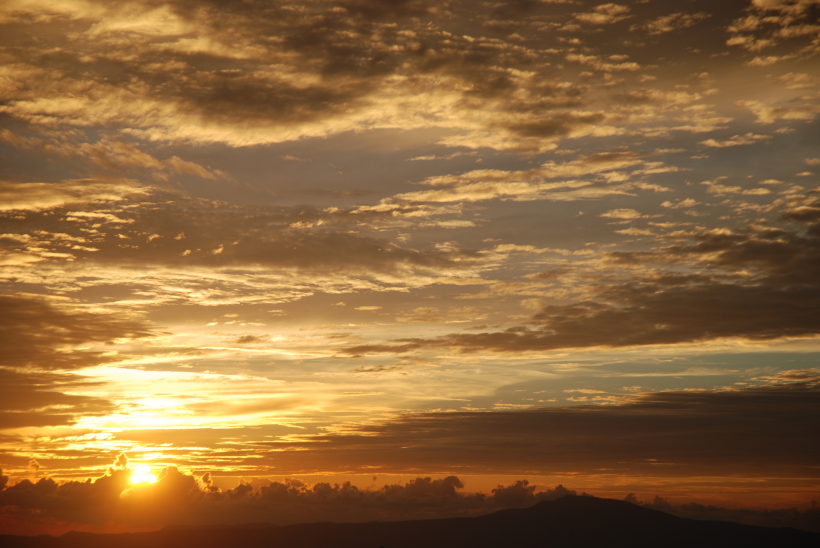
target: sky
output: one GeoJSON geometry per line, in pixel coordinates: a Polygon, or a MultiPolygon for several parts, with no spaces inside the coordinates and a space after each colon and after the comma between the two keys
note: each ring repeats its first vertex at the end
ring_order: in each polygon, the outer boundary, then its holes
{"type": "Polygon", "coordinates": [[[289,3],[257,0],[5,0],[0,7],[0,530],[23,534],[149,530],[174,523],[340,521],[470,515],[576,492],[627,500],[688,515],[727,516],[740,509],[803,520],[820,495],[820,0],[645,0],[617,3],[565,0],[490,2],[406,0],[315,0],[289,3]]]}

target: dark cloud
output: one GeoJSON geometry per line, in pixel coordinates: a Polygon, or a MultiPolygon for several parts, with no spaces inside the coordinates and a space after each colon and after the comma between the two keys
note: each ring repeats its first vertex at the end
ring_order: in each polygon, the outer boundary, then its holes
{"type": "Polygon", "coordinates": [[[354,373],[370,375],[378,375],[402,369],[402,366],[395,366],[389,367],[382,365],[374,367],[369,367],[361,366],[350,371],[354,373]]]}
{"type": "MultiPolygon", "coordinates": [[[[117,30],[84,28],[98,39],[87,41],[88,35],[75,34],[70,47],[59,56],[51,52],[24,60],[46,70],[62,70],[69,80],[77,78],[92,84],[99,96],[117,95],[117,87],[139,81],[138,101],[161,101],[176,114],[196,116],[211,123],[262,125],[284,127],[335,118],[366,107],[368,97],[381,87],[384,78],[396,72],[406,57],[403,39],[385,23],[398,19],[413,27],[405,18],[421,16],[431,10],[432,3],[413,0],[391,1],[352,0],[344,3],[305,2],[296,7],[281,3],[212,2],[132,3],[139,13],[162,7],[186,32],[164,36],[165,40],[154,41],[138,32],[130,35],[127,45],[119,40],[117,30]],[[303,78],[293,78],[287,73],[270,69],[278,65],[296,69],[303,78]],[[123,46],[142,51],[139,60],[121,54],[123,46]],[[102,57],[97,49],[102,42],[112,50],[102,57]],[[207,35],[210,45],[204,45],[196,39],[207,35]],[[171,66],[176,77],[166,77],[171,66]]],[[[21,90],[12,100],[25,101],[31,90],[21,90]]],[[[116,4],[108,14],[116,19],[116,4]]]]}
{"type": "Polygon", "coordinates": [[[349,84],[298,86],[285,82],[266,82],[252,76],[228,73],[213,73],[205,75],[199,75],[196,87],[179,89],[180,111],[203,116],[214,122],[230,124],[263,120],[275,121],[277,125],[288,125],[328,119],[342,114],[351,109],[364,106],[361,102],[363,96],[370,90],[359,82],[349,84]]]}
{"type": "Polygon", "coordinates": [[[50,408],[59,409],[83,409],[87,411],[105,411],[110,409],[104,401],[91,397],[68,394],[61,392],[83,387],[87,388],[99,384],[80,375],[48,372],[22,372],[0,367],[0,409],[11,412],[29,414],[35,411],[44,411],[50,408]]]}
{"type": "Polygon", "coordinates": [[[110,413],[115,409],[115,405],[104,398],[66,393],[78,388],[88,389],[99,383],[90,380],[80,375],[63,373],[24,371],[0,368],[0,430],[28,427],[62,426],[74,424],[83,416],[100,416],[110,413]]]}
{"type": "Polygon", "coordinates": [[[130,485],[131,470],[123,467],[109,469],[105,475],[94,480],[59,483],[47,477],[35,482],[25,479],[0,491],[0,504],[7,510],[4,514],[5,531],[25,531],[32,523],[39,524],[41,531],[50,529],[48,520],[59,520],[60,532],[75,528],[102,527],[109,521],[126,528],[160,527],[164,525],[265,522],[279,524],[332,520],[346,522],[378,521],[479,514],[506,507],[517,507],[576,493],[561,486],[554,489],[538,489],[525,479],[508,486],[500,486],[490,495],[463,492],[464,483],[456,475],[441,478],[419,477],[404,483],[388,484],[363,490],[347,482],[341,484],[322,482],[309,484],[296,479],[270,482],[258,488],[242,482],[234,488],[223,491],[211,485],[209,472],[198,478],[172,467],[163,468],[155,484],[130,485]]]}
{"type": "Polygon", "coordinates": [[[412,342],[405,344],[381,345],[363,345],[345,348],[344,353],[353,356],[358,356],[368,354],[392,354],[405,353],[424,348],[424,344],[420,342],[412,342]]]}
{"type": "MultiPolygon", "coordinates": [[[[414,343],[459,348],[465,351],[488,350],[503,352],[530,351],[603,346],[618,347],[697,342],[729,337],[739,337],[752,340],[769,340],[788,337],[808,337],[820,333],[820,288],[745,287],[732,284],[714,284],[691,287],[666,287],[650,284],[627,284],[602,291],[601,296],[608,299],[606,303],[587,301],[564,306],[554,305],[545,307],[531,322],[536,328],[527,326],[513,327],[501,332],[470,334],[454,334],[434,340],[414,343]]],[[[368,350],[358,349],[357,354],[368,350]]]]}
{"type": "Polygon", "coordinates": [[[784,220],[796,221],[796,226],[764,226],[754,225],[737,231],[719,230],[700,230],[673,236],[680,241],[666,247],[649,251],[633,252],[614,252],[610,255],[616,262],[672,264],[688,260],[699,260],[701,269],[720,273],[720,269],[730,272],[746,269],[757,274],[756,282],[783,287],[792,286],[817,286],[820,279],[820,201],[809,198],[799,205],[786,210],[782,216],[784,220]]]}
{"type": "MultiPolygon", "coordinates": [[[[152,333],[143,325],[110,315],[73,311],[63,311],[43,299],[29,296],[0,295],[0,307],[3,311],[0,321],[0,344],[3,348],[0,366],[19,368],[29,368],[45,370],[70,370],[104,363],[114,359],[102,351],[79,349],[74,347],[111,344],[118,339],[129,339],[147,337],[152,333]]],[[[37,382],[45,377],[32,377],[27,383],[34,397],[54,397],[35,388],[37,382]]],[[[2,375],[16,375],[5,370],[2,375]]],[[[76,403],[83,399],[77,398],[76,403]]]]}
{"type": "Polygon", "coordinates": [[[12,413],[0,411],[0,429],[12,429],[30,427],[63,426],[72,424],[76,422],[76,418],[72,415],[64,413],[53,413],[39,412],[35,414],[12,413]]]}
{"type": "Polygon", "coordinates": [[[511,327],[503,331],[478,333],[455,333],[435,339],[398,339],[392,344],[372,344],[346,348],[344,353],[352,355],[402,353],[424,349],[455,348],[465,352],[484,350],[500,352],[542,351],[567,348],[606,347],[621,347],[686,343],[736,337],[752,340],[770,340],[793,337],[811,337],[820,333],[820,287],[783,288],[778,286],[748,286],[718,282],[691,286],[675,286],[647,283],[624,284],[599,290],[599,297],[606,302],[586,301],[565,305],[550,305],[534,316],[529,325],[511,327]]]}
{"type": "Polygon", "coordinates": [[[119,506],[118,500],[122,492],[129,487],[130,470],[111,470],[105,475],[93,481],[90,478],[87,482],[72,481],[61,484],[50,478],[42,478],[35,482],[26,479],[8,487],[0,493],[4,506],[10,506],[19,510],[26,509],[38,510],[44,514],[75,522],[86,523],[93,522],[90,516],[107,514],[111,517],[110,510],[119,506]]]}
{"type": "MultiPolygon", "coordinates": [[[[586,474],[605,469],[611,473],[633,476],[722,476],[730,472],[747,477],[817,477],[816,456],[820,442],[813,432],[820,417],[820,388],[815,370],[811,381],[726,391],[669,391],[643,394],[635,398],[621,398],[621,405],[609,406],[588,405],[501,412],[466,412],[407,414],[381,424],[357,426],[345,433],[310,436],[311,442],[294,446],[303,450],[291,453],[278,451],[272,459],[279,469],[321,468],[321,463],[331,449],[335,464],[344,469],[402,472],[422,468],[474,474],[513,473],[563,474],[572,473],[586,474]]],[[[288,443],[277,442],[269,447],[284,448],[288,443]]]]}
{"type": "Polygon", "coordinates": [[[267,336],[244,335],[237,338],[233,341],[237,344],[251,344],[265,342],[270,338],[267,336]]]}
{"type": "Polygon", "coordinates": [[[566,495],[577,495],[577,491],[568,489],[559,484],[555,489],[550,489],[543,491],[536,492],[537,485],[532,484],[527,480],[519,480],[507,486],[500,485],[496,488],[492,490],[492,498],[502,507],[527,507],[544,500],[555,500],[566,495]]]}
{"type": "Polygon", "coordinates": [[[537,274],[533,275],[534,278],[545,280],[552,280],[557,279],[572,271],[567,268],[555,268],[550,270],[544,271],[537,274]]]}
{"type": "MultiPolygon", "coordinates": [[[[735,232],[724,230],[703,230],[673,235],[673,245],[646,251],[621,251],[608,253],[608,257],[616,265],[656,264],[689,269],[627,279],[605,280],[590,287],[595,298],[570,304],[546,306],[526,324],[495,332],[451,334],[434,339],[398,339],[389,344],[374,344],[344,349],[349,354],[403,353],[425,348],[456,348],[466,352],[485,350],[500,352],[540,351],[565,348],[618,347],[687,343],[734,337],[757,341],[785,338],[812,337],[820,334],[820,233],[815,201],[809,199],[808,204],[788,210],[783,218],[801,223],[797,228],[752,226],[735,232]]],[[[545,280],[555,276],[551,272],[534,276],[545,280]]]]}
{"type": "Polygon", "coordinates": [[[567,135],[572,131],[581,127],[598,124],[605,120],[605,115],[600,113],[577,115],[564,115],[556,117],[538,120],[517,123],[507,126],[510,130],[523,136],[530,137],[542,137],[549,138],[567,135]]]}

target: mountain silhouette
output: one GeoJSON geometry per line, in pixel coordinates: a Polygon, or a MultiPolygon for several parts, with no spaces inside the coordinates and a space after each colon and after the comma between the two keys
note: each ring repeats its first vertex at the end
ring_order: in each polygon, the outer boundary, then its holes
{"type": "Polygon", "coordinates": [[[685,519],[623,501],[585,496],[568,495],[553,501],[545,501],[525,509],[509,509],[478,517],[454,518],[393,522],[347,523],[317,523],[282,526],[263,525],[211,527],[175,527],[147,533],[99,534],[71,532],[59,537],[42,536],[32,537],[0,535],[0,546],[7,548],[331,548],[422,548],[589,547],[618,546],[641,547],[712,547],[751,546],[820,547],[820,534],[788,528],[766,528],[726,522],[685,519]]]}

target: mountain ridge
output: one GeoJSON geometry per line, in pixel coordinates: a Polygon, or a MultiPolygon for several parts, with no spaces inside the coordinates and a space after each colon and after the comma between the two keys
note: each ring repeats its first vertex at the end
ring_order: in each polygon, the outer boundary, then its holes
{"type": "Polygon", "coordinates": [[[795,547],[820,545],[820,534],[789,528],[769,528],[733,523],[682,518],[622,501],[585,496],[568,495],[553,501],[542,501],[529,508],[501,510],[481,516],[389,522],[347,523],[321,522],[280,526],[259,524],[247,526],[189,527],[170,527],[152,532],[111,534],[70,532],[58,537],[43,535],[35,537],[0,535],[0,543],[6,548],[176,548],[190,546],[201,548],[220,548],[240,545],[244,548],[315,548],[331,546],[341,548],[431,548],[519,546],[554,546],[583,548],[601,545],[643,547],[725,546],[776,545],[795,547]]]}

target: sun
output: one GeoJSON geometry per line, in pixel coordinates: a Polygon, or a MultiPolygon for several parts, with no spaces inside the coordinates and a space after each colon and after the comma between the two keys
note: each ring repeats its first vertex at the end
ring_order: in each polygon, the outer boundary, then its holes
{"type": "Polygon", "coordinates": [[[151,470],[149,466],[144,464],[138,466],[133,469],[130,480],[132,484],[145,483],[155,483],[157,480],[156,475],[151,473],[151,470]]]}

